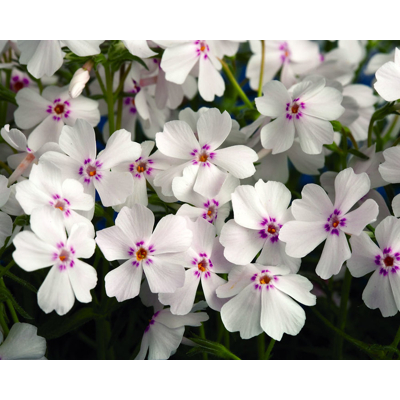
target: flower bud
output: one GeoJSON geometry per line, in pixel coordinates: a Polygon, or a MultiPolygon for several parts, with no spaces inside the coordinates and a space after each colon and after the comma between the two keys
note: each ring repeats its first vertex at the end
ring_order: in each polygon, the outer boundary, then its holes
{"type": "Polygon", "coordinates": [[[86,84],[89,80],[90,79],[90,75],[88,70],[84,68],[79,68],[75,73],[70,83],[69,88],[69,94],[71,98],[75,98],[79,96],[82,92],[86,84]]]}

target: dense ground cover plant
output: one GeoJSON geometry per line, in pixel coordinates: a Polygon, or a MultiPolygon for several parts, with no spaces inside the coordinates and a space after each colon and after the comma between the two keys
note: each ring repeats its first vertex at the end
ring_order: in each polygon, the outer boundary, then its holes
{"type": "Polygon", "coordinates": [[[400,248],[399,142],[400,56],[396,41],[215,40],[151,41],[18,41],[0,41],[0,359],[353,359],[398,359],[400,355],[400,248]]]}

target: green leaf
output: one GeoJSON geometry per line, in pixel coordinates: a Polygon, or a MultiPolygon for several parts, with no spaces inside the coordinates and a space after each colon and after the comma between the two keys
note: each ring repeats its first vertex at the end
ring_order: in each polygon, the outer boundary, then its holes
{"type": "Polygon", "coordinates": [[[369,157],[359,151],[355,149],[350,149],[349,152],[350,153],[364,160],[369,160],[369,157]]]}
{"type": "Polygon", "coordinates": [[[326,148],[341,155],[343,154],[343,150],[339,148],[335,142],[331,143],[333,144],[327,145],[327,144],[323,146],[326,148]]]}
{"type": "Polygon", "coordinates": [[[15,219],[14,224],[18,226],[29,226],[30,224],[30,216],[28,215],[22,215],[20,216],[19,216],[15,219]]]}
{"type": "Polygon", "coordinates": [[[33,319],[17,302],[10,292],[9,291],[9,290],[3,287],[0,287],[0,296],[5,297],[5,300],[10,300],[16,312],[17,311],[23,318],[28,319],[33,319]]]}
{"type": "MultiPolygon", "coordinates": [[[[37,293],[37,289],[30,283],[21,278],[18,277],[10,272],[6,271],[4,275],[15,281],[17,283],[21,285],[27,289],[35,293],[37,293]]],[[[4,269],[3,267],[0,271],[1,273],[4,269]]]]}
{"type": "Polygon", "coordinates": [[[340,122],[338,121],[331,121],[332,126],[334,131],[339,132],[341,132],[342,128],[342,126],[340,122]]]}
{"type": "Polygon", "coordinates": [[[205,352],[209,353],[219,358],[225,359],[236,360],[241,360],[236,355],[229,351],[226,347],[219,343],[213,342],[209,340],[197,337],[193,337],[189,339],[198,345],[190,350],[187,354],[192,355],[200,353],[205,352]]]}
{"type": "Polygon", "coordinates": [[[104,215],[104,210],[102,206],[100,204],[96,203],[95,204],[95,208],[94,215],[97,217],[103,217],[104,215]]]}
{"type": "Polygon", "coordinates": [[[0,100],[4,100],[15,105],[18,105],[15,99],[16,95],[16,93],[0,84],[0,100]]]}
{"type": "Polygon", "coordinates": [[[60,337],[76,329],[90,321],[94,319],[100,318],[100,316],[94,313],[93,309],[90,307],[86,307],[79,310],[75,313],[71,315],[64,316],[52,315],[46,323],[39,327],[38,331],[38,335],[46,338],[47,339],[52,339],[60,337]]]}

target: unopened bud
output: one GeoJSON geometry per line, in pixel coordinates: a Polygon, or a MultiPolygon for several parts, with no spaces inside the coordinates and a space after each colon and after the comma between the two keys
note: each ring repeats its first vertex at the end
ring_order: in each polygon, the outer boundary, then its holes
{"type": "Polygon", "coordinates": [[[82,92],[87,82],[89,81],[90,77],[89,70],[85,68],[85,65],[83,68],[79,68],[75,73],[70,83],[69,88],[69,94],[71,98],[75,98],[79,96],[82,92]]]}

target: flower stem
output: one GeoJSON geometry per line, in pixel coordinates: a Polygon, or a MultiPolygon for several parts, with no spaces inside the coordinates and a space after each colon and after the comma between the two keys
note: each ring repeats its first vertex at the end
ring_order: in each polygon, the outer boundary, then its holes
{"type": "Polygon", "coordinates": [[[231,82],[238,92],[239,95],[243,101],[250,109],[254,109],[253,105],[250,101],[247,96],[242,89],[227,65],[226,62],[221,59],[219,59],[222,65],[224,71],[231,82]]]}
{"type": "Polygon", "coordinates": [[[12,261],[5,267],[1,269],[0,273],[0,277],[1,277],[7,273],[11,268],[14,264],[15,266],[15,262],[14,260],[10,260],[12,261]]]}
{"type": "MultiPolygon", "coordinates": [[[[121,128],[122,116],[123,102],[123,98],[121,95],[118,99],[117,114],[116,126],[116,130],[122,129],[121,128]]],[[[125,66],[126,65],[122,64],[120,70],[120,86],[121,84],[123,85],[125,70],[125,66]]]]}
{"type": "Polygon", "coordinates": [[[261,97],[262,95],[263,76],[265,60],[265,40],[261,40],[261,46],[262,50],[261,59],[261,65],[259,81],[258,92],[258,97],[261,97]]]}
{"type": "Polygon", "coordinates": [[[270,358],[271,353],[273,348],[276,341],[275,340],[271,338],[271,340],[269,344],[266,352],[264,358],[265,360],[269,360],[270,358]]]}
{"type": "Polygon", "coordinates": [[[106,82],[107,95],[106,97],[108,109],[109,130],[110,136],[114,133],[115,129],[114,118],[114,104],[113,83],[113,77],[110,66],[105,66],[106,82]]]}
{"type": "MultiPolygon", "coordinates": [[[[0,167],[4,169],[11,175],[13,172],[13,171],[7,164],[2,161],[0,161],[0,167]]],[[[1,126],[2,126],[4,125],[0,125],[1,126]]]]}
{"type": "MultiPolygon", "coordinates": [[[[389,346],[396,348],[397,348],[400,342],[400,326],[393,341],[391,345],[389,346]]],[[[393,355],[393,351],[389,351],[388,354],[387,358],[390,359],[392,359],[393,355]]]]}
{"type": "MultiPolygon", "coordinates": [[[[6,302],[6,303],[8,307],[12,318],[15,324],[19,322],[19,320],[11,300],[7,299],[6,302]]],[[[0,286],[6,289],[6,286],[4,282],[2,276],[0,279],[0,286]]]]}
{"type": "MultiPolygon", "coordinates": [[[[202,339],[206,339],[205,333],[205,329],[203,324],[199,327],[200,335],[200,336],[202,339]]],[[[203,358],[204,360],[208,360],[208,354],[205,352],[203,352],[203,358]]]]}
{"type": "Polygon", "coordinates": [[[9,330],[6,322],[4,316],[5,311],[4,306],[1,302],[0,305],[0,326],[1,326],[3,331],[6,337],[9,333],[9,330]]]}
{"type": "Polygon", "coordinates": [[[265,356],[265,333],[263,332],[260,334],[259,334],[257,338],[258,342],[258,355],[260,360],[263,360],[265,356]]]}
{"type": "MultiPolygon", "coordinates": [[[[339,315],[338,330],[344,331],[346,325],[347,309],[352,277],[349,270],[346,267],[346,271],[342,289],[341,301],[340,306],[339,315]]],[[[334,345],[334,354],[336,359],[343,359],[342,351],[343,347],[343,338],[341,335],[337,334],[335,338],[334,345]]]]}

